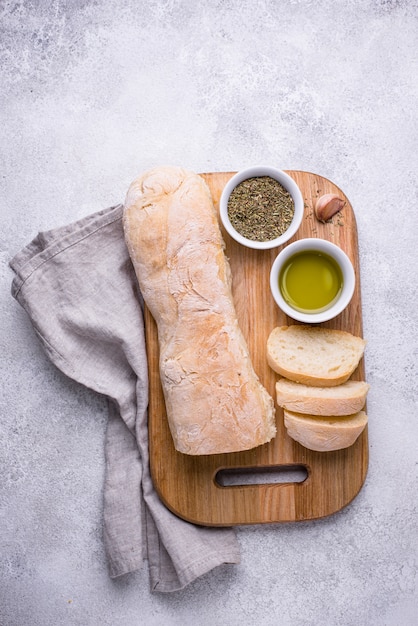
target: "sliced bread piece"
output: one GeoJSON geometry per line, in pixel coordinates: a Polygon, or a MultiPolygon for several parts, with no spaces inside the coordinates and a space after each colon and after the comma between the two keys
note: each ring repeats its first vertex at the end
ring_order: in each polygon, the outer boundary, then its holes
{"type": "Polygon", "coordinates": [[[356,368],[363,355],[366,343],[363,338],[355,336],[348,332],[321,327],[302,325],[278,326],[271,332],[267,342],[267,359],[271,368],[285,378],[311,386],[335,386],[347,381],[356,368]]]}
{"type": "Polygon", "coordinates": [[[276,382],[276,394],[277,404],[281,407],[293,412],[323,416],[327,416],[331,415],[336,416],[351,415],[357,413],[364,407],[368,391],[370,387],[366,382],[349,380],[342,384],[334,387],[317,387],[309,386],[282,378],[276,382]]]}
{"type": "Polygon", "coordinates": [[[352,446],[365,428],[368,420],[366,413],[361,411],[353,415],[340,417],[333,416],[321,417],[310,415],[305,415],[284,410],[284,422],[288,435],[293,439],[310,450],[323,452],[343,449],[352,446]]]}

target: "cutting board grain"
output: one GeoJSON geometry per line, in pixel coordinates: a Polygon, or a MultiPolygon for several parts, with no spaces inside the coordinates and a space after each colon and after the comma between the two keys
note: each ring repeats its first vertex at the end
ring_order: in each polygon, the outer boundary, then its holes
{"type": "MultiPolygon", "coordinates": [[[[209,456],[188,456],[177,452],[174,448],[166,417],[164,400],[159,377],[157,328],[151,315],[146,308],[145,318],[150,384],[149,423],[151,473],[158,494],[167,507],[179,517],[200,525],[224,526],[308,520],[324,517],[339,511],[358,494],[366,477],[368,461],[368,436],[367,428],[353,446],[344,450],[324,453],[309,451],[288,437],[284,428],[282,410],[276,405],[277,435],[271,442],[250,451],[209,456]],[[293,471],[292,480],[286,479],[287,471],[293,471]]],[[[266,359],[266,342],[269,334],[275,326],[295,323],[278,309],[269,292],[269,274],[272,263],[281,248],[268,251],[249,250],[236,243],[223,231],[233,278],[233,292],[238,318],[252,357],[254,367],[261,381],[274,398],[277,375],[269,368],[266,359]]],[[[338,244],[349,256],[354,266],[357,280],[356,289],[351,303],[341,315],[322,326],[350,331],[362,337],[362,321],[357,229],[353,210],[345,194],[329,180],[315,174],[301,171],[286,171],[301,188],[305,204],[303,223],[293,240],[308,237],[321,237],[338,244]],[[315,218],[313,208],[316,198],[325,193],[338,193],[346,202],[344,209],[324,225],[315,218]]],[[[201,174],[210,188],[217,210],[222,189],[234,172],[201,174]]],[[[351,378],[365,381],[364,358],[351,378]]]]}

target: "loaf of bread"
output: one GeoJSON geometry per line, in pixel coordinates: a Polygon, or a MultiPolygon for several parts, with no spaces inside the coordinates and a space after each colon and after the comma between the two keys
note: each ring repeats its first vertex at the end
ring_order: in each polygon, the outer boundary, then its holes
{"type": "Polygon", "coordinates": [[[267,343],[267,357],[270,367],[282,376],[291,380],[308,385],[328,387],[338,385],[348,380],[358,365],[364,353],[366,342],[360,337],[355,336],[348,332],[339,330],[333,330],[322,327],[302,325],[276,327],[270,334],[267,343]]]}
{"type": "Polygon", "coordinates": [[[274,402],[259,380],[253,368],[246,343],[239,327],[231,291],[231,276],[217,217],[210,192],[202,177],[180,168],[160,167],[144,173],[131,184],[126,197],[123,222],[126,241],[144,300],[157,325],[159,347],[160,378],[165,399],[168,421],[176,450],[189,455],[206,455],[247,450],[268,442],[276,435],[274,402]]]}
{"type": "Polygon", "coordinates": [[[370,386],[365,381],[355,381],[349,380],[342,384],[334,387],[319,387],[309,386],[282,378],[276,382],[276,398],[278,406],[293,412],[322,416],[327,416],[331,415],[336,416],[351,415],[356,413],[363,409],[370,386]]]}
{"type": "Polygon", "coordinates": [[[333,416],[325,416],[321,417],[309,415],[304,415],[284,410],[284,424],[290,437],[302,445],[310,450],[324,452],[337,450],[346,448],[353,445],[365,428],[368,420],[366,413],[361,411],[353,415],[339,417],[333,416]]]}

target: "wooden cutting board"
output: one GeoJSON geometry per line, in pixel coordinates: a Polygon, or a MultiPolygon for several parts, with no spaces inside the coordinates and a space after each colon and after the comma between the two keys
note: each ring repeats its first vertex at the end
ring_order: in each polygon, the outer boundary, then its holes
{"type": "MultiPolygon", "coordinates": [[[[277,436],[269,443],[246,452],[201,456],[189,456],[177,452],[174,448],[166,417],[164,399],[159,378],[157,329],[151,314],[146,309],[145,318],[150,384],[149,423],[151,473],[158,494],[167,507],[178,516],[196,524],[218,526],[309,520],[330,515],[346,505],[358,494],[365,480],[368,462],[368,437],[367,428],[353,446],[344,450],[324,453],[310,451],[293,441],[285,432],[282,409],[276,406],[277,436]]],[[[296,323],[280,311],[270,295],[269,284],[270,267],[281,248],[266,251],[250,250],[239,245],[223,231],[233,278],[233,292],[238,318],[252,357],[254,368],[263,384],[274,398],[277,375],[269,368],[266,359],[266,343],[268,335],[275,326],[296,323]]],[[[294,240],[306,237],[321,237],[338,244],[350,257],[356,272],[357,286],[349,307],[339,316],[322,326],[350,331],[362,337],[362,321],[357,231],[354,213],[344,193],[330,181],[318,175],[300,171],[287,171],[301,189],[305,204],[304,220],[294,240]],[[313,208],[316,198],[325,193],[337,193],[347,201],[343,211],[324,224],[315,219],[313,208]]],[[[222,189],[233,173],[210,173],[202,175],[208,184],[217,209],[222,189]]],[[[365,381],[364,359],[351,378],[365,381]]]]}

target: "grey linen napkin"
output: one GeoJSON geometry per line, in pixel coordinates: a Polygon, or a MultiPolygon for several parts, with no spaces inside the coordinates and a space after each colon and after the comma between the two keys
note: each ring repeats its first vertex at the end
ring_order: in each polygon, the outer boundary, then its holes
{"type": "Polygon", "coordinates": [[[152,484],[149,468],[147,413],[148,401],[148,372],[145,345],[142,299],[124,240],[122,224],[122,204],[88,216],[67,226],[41,233],[9,262],[15,273],[11,293],[26,311],[47,355],[56,366],[68,376],[108,398],[109,414],[105,443],[104,512],[104,542],[111,578],[140,569],[148,557],[151,591],[169,592],[181,589],[198,577],[223,563],[240,563],[239,546],[233,529],[195,526],[175,516],[162,504],[152,484]]]}

